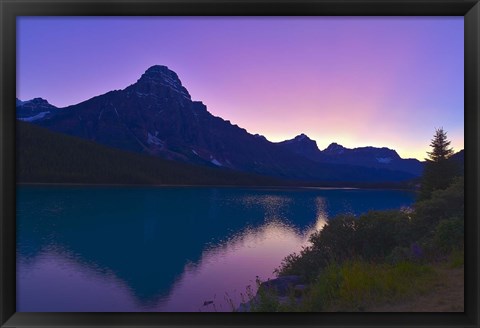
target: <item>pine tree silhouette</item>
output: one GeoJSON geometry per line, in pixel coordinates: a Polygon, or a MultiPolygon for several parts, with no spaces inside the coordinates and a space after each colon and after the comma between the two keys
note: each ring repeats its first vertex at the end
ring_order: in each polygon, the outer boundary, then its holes
{"type": "Polygon", "coordinates": [[[448,160],[453,155],[454,151],[450,146],[451,142],[447,138],[447,134],[442,127],[435,130],[435,134],[430,144],[432,151],[426,153],[429,155],[426,159],[421,185],[420,196],[419,195],[420,200],[430,198],[431,194],[434,190],[444,189],[448,187],[457,173],[457,169],[454,162],[448,160]]]}

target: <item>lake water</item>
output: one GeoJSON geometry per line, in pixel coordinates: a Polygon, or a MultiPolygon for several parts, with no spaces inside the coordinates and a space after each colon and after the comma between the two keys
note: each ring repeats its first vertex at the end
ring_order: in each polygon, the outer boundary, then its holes
{"type": "Polygon", "coordinates": [[[325,189],[302,188],[294,189],[184,187],[104,187],[80,186],[22,186],[17,188],[17,312],[59,311],[135,311],[232,311],[226,298],[238,306],[247,285],[255,286],[255,277],[265,280],[274,277],[273,271],[284,257],[307,244],[309,235],[337,214],[348,212],[358,214],[374,209],[391,209],[411,205],[414,200],[414,193],[389,190],[325,189]],[[215,303],[204,306],[205,300],[215,303]]]}

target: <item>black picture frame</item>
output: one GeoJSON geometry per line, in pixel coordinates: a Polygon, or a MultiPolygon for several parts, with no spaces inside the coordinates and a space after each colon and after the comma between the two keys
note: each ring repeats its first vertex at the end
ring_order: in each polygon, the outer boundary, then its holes
{"type": "Polygon", "coordinates": [[[0,226],[0,249],[1,259],[0,282],[0,327],[119,327],[234,326],[273,326],[372,327],[376,326],[445,327],[479,327],[479,244],[478,203],[480,140],[479,100],[480,86],[480,5],[477,0],[372,0],[368,1],[360,0],[259,0],[139,0],[87,1],[71,0],[0,0],[1,27],[0,138],[1,151],[0,164],[0,207],[1,211],[0,226]],[[130,15],[141,16],[164,15],[173,16],[288,16],[292,15],[309,16],[348,16],[352,15],[373,16],[465,16],[465,159],[466,185],[465,202],[466,208],[465,235],[465,313],[459,313],[147,313],[15,313],[16,286],[15,281],[16,272],[15,265],[15,125],[16,57],[16,17],[29,15],[50,16],[115,16],[130,15]]]}

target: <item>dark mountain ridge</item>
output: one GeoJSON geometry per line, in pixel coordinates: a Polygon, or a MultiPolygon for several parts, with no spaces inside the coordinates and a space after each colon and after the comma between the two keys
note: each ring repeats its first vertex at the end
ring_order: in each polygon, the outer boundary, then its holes
{"type": "Polygon", "coordinates": [[[247,185],[280,186],[289,185],[286,181],[224,169],[206,167],[162,159],[104,146],[94,142],[54,132],[27,122],[17,121],[16,135],[18,148],[16,153],[17,159],[16,164],[17,183],[68,183],[101,184],[179,185],[247,185]]]}
{"type": "Polygon", "coordinates": [[[278,179],[231,170],[226,168],[208,167],[164,159],[105,146],[88,140],[55,132],[31,123],[18,121],[16,131],[18,148],[16,154],[16,179],[18,183],[98,184],[133,185],[167,185],[238,186],[294,187],[298,186],[313,187],[344,187],[409,189],[410,184],[402,182],[372,182],[324,181],[310,182],[278,179]]]}
{"type": "Polygon", "coordinates": [[[49,118],[56,114],[58,110],[58,108],[48,103],[48,101],[42,98],[36,98],[26,101],[22,101],[17,98],[16,101],[16,116],[18,120],[24,121],[31,122],[44,119],[49,118]]]}
{"type": "MultiPolygon", "coordinates": [[[[74,105],[59,109],[53,106],[48,110],[49,114],[37,119],[25,118],[24,103],[17,107],[17,117],[54,131],[92,141],[106,146],[176,161],[205,166],[222,168],[285,179],[300,181],[350,181],[365,182],[402,181],[410,179],[420,174],[422,165],[418,160],[402,160],[395,151],[384,148],[367,147],[348,149],[334,143],[322,152],[318,148],[315,142],[303,134],[292,140],[279,143],[272,143],[262,136],[250,134],[244,129],[208,112],[206,107],[201,101],[192,101],[187,89],[183,86],[176,73],[163,66],[157,65],[149,68],[138,81],[122,90],[115,90],[74,105]]],[[[39,115],[47,106],[44,102],[39,102],[38,109],[30,108],[31,115],[39,115]]]]}

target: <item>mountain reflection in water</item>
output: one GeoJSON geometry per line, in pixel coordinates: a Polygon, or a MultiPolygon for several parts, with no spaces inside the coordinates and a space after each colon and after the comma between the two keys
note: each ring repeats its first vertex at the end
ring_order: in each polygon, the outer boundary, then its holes
{"type": "Polygon", "coordinates": [[[232,311],[227,299],[238,305],[247,285],[255,286],[255,276],[265,279],[274,277],[273,270],[279,266],[284,257],[308,244],[308,237],[335,215],[347,212],[358,214],[374,209],[399,208],[413,203],[414,195],[408,192],[384,190],[323,189],[210,188],[188,187],[178,188],[65,186],[61,187],[45,186],[17,187],[17,312],[47,311],[117,311],[121,312],[154,311],[232,311]],[[203,307],[205,301],[213,303],[203,307]]]}

